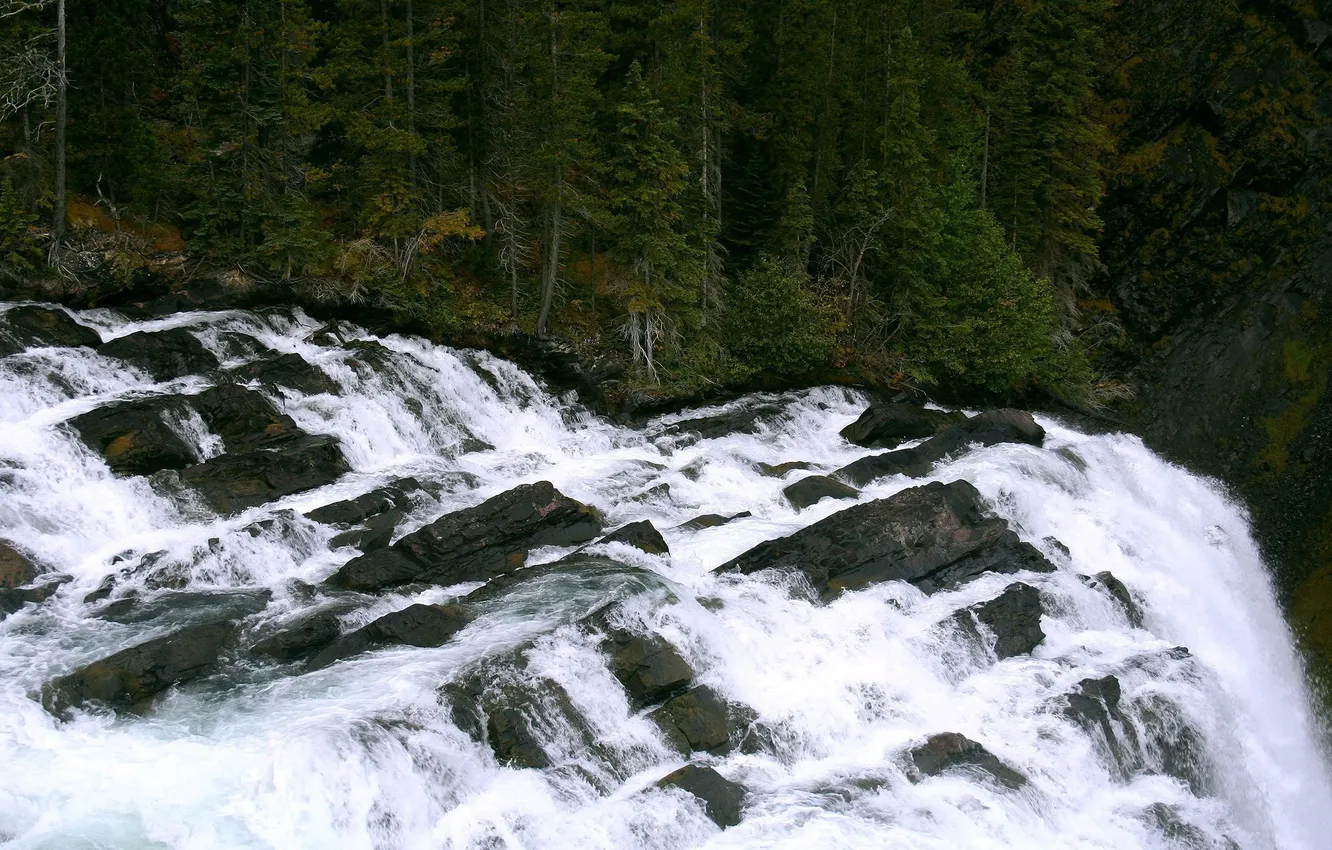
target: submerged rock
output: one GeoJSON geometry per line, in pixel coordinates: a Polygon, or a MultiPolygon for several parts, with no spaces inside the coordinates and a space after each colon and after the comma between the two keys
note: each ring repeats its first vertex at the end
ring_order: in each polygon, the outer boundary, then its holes
{"type": "Polygon", "coordinates": [[[722,830],[739,824],[742,819],[742,811],[746,793],[744,787],[723,777],[711,767],[689,764],[669,774],[655,784],[662,789],[679,789],[692,795],[702,802],[706,813],[722,830]]]}
{"type": "Polygon", "coordinates": [[[1028,412],[1012,409],[999,409],[985,412],[950,427],[915,447],[862,458],[838,470],[837,475],[857,486],[863,486],[878,478],[896,474],[917,477],[928,475],[936,463],[973,444],[987,447],[1001,443],[1022,443],[1039,446],[1043,443],[1045,433],[1028,412]]]}
{"type": "Polygon", "coordinates": [[[666,434],[694,434],[703,439],[714,439],[733,434],[758,434],[767,421],[783,413],[783,405],[773,403],[759,403],[716,414],[680,421],[667,426],[666,434]]]}
{"type": "Polygon", "coordinates": [[[78,323],[63,310],[34,306],[20,306],[9,309],[0,315],[0,354],[13,353],[26,347],[48,346],[53,347],[98,347],[101,343],[101,337],[95,330],[78,323]],[[7,346],[4,338],[7,334],[13,344],[7,346]]]}
{"type": "Polygon", "coordinates": [[[301,435],[284,440],[265,448],[243,454],[227,454],[181,470],[178,475],[183,482],[196,490],[211,508],[221,514],[232,514],[293,494],[331,483],[350,470],[335,437],[324,435],[301,435]]]}
{"type": "Polygon", "coordinates": [[[1121,687],[1118,679],[1112,675],[1096,679],[1083,679],[1075,691],[1065,696],[1064,714],[1099,740],[1113,768],[1125,778],[1138,759],[1138,743],[1135,728],[1126,721],[1120,707],[1121,687]]]}
{"type": "Polygon", "coordinates": [[[783,538],[764,542],[717,568],[716,573],[735,572],[750,574],[767,568],[801,572],[815,590],[825,597],[887,580],[909,581],[927,593],[960,584],[984,572],[1053,571],[1054,567],[1034,547],[1020,541],[1003,519],[983,517],[984,504],[978,491],[966,481],[945,484],[937,482],[899,492],[886,499],[853,506],[783,538]]]}
{"type": "MultiPolygon", "coordinates": [[[[958,733],[940,733],[932,736],[923,744],[912,749],[909,754],[912,765],[919,774],[925,776],[938,776],[947,771],[958,769],[971,769],[985,773],[1010,789],[1019,790],[1027,785],[1027,779],[1020,773],[1005,764],[980,744],[958,733]]],[[[910,777],[915,781],[919,781],[919,777],[910,777]]]]}
{"type": "Polygon", "coordinates": [[[697,686],[670,699],[648,716],[661,727],[668,741],[685,756],[698,751],[719,752],[729,748],[730,738],[728,705],[714,690],[706,686],[697,686]]]}
{"type": "Polygon", "coordinates": [[[441,646],[472,621],[476,615],[465,607],[456,604],[440,605],[413,604],[405,609],[388,614],[340,638],[311,657],[307,663],[307,670],[315,670],[376,648],[399,645],[431,648],[441,646]]]}
{"type": "Polygon", "coordinates": [[[184,628],[172,634],[146,642],[114,654],[48,684],[41,693],[42,705],[53,714],[66,717],[70,709],[92,703],[100,703],[116,709],[130,708],[147,700],[169,687],[204,675],[212,670],[223,647],[235,631],[234,623],[222,622],[184,628]]]}
{"type": "Polygon", "coordinates": [[[157,381],[164,381],[216,369],[219,365],[217,360],[192,333],[182,327],[154,332],[135,332],[108,342],[100,347],[100,354],[125,361],[146,371],[157,381]]]}
{"type": "Polygon", "coordinates": [[[662,535],[650,521],[644,520],[624,525],[595,542],[600,543],[622,543],[639,549],[649,554],[662,555],[669,554],[669,547],[662,535]]]}
{"type": "Polygon", "coordinates": [[[397,541],[390,547],[351,560],[328,579],[328,584],[358,591],[375,591],[412,582],[425,582],[443,585],[488,579],[519,569],[525,564],[528,550],[545,545],[574,545],[594,539],[600,531],[602,521],[598,511],[561,494],[549,481],[519,486],[489,499],[477,506],[451,513],[397,541]]]}
{"type": "Polygon", "coordinates": [[[754,465],[763,476],[780,478],[792,471],[806,471],[814,468],[814,464],[806,461],[789,461],[774,465],[759,462],[754,465]]]}
{"type": "Polygon", "coordinates": [[[1131,626],[1135,628],[1143,628],[1143,614],[1126,585],[1122,582],[1109,571],[1103,571],[1092,577],[1083,577],[1089,586],[1103,591],[1118,603],[1124,612],[1131,626]]]}
{"type": "Polygon", "coordinates": [[[824,498],[841,499],[856,499],[860,494],[858,490],[832,478],[820,475],[806,477],[784,488],[782,492],[789,503],[799,511],[816,504],[824,498]]]}
{"type": "Polygon", "coordinates": [[[0,539],[0,588],[14,588],[26,584],[31,581],[37,576],[39,571],[35,562],[29,558],[6,540],[0,539]]]}
{"type": "Polygon", "coordinates": [[[965,419],[965,415],[959,412],[938,411],[907,403],[879,403],[868,407],[856,421],[842,430],[839,434],[850,443],[868,448],[893,448],[905,441],[930,437],[965,419]]]}
{"type": "Polygon", "coordinates": [[[694,671],[673,646],[667,641],[657,635],[641,635],[605,625],[606,645],[610,658],[610,671],[625,688],[633,705],[639,708],[658,702],[685,690],[693,681],[694,671]]]}
{"type": "Polygon", "coordinates": [[[169,420],[178,421],[189,412],[179,396],[165,396],[111,404],[73,418],[68,423],[91,449],[100,454],[114,472],[125,475],[146,475],[166,469],[181,469],[197,462],[196,449],[169,424],[169,420]]]}

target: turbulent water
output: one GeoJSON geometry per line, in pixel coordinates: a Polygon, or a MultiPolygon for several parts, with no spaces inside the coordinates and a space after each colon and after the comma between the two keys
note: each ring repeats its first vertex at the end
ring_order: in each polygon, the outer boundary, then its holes
{"type": "MultiPolygon", "coordinates": [[[[260,388],[307,432],[336,435],[353,470],[334,484],[222,519],[143,477],[117,477],[63,422],[115,399],[204,390],[215,378],[203,374],[163,384],[91,349],[35,348],[0,359],[0,534],[73,581],[0,622],[0,842],[15,848],[679,848],[696,846],[898,848],[1323,848],[1332,838],[1332,789],[1301,670],[1242,511],[1215,486],[1157,458],[1131,435],[1086,435],[1044,418],[1045,446],[1007,445],[971,451],[937,467],[930,480],[973,482],[999,516],[1060,566],[1056,573],[1019,576],[1042,592],[1046,640],[1031,653],[997,662],[942,625],[959,609],[996,596],[1014,577],[991,574],[932,597],[893,581],[818,604],[774,575],[715,577],[710,570],[743,551],[848,507],[833,499],[796,513],[780,490],[807,472],[768,478],[757,465],[799,460],[827,472],[867,453],[837,436],[867,401],[841,388],[784,395],[756,433],[701,440],[667,432],[674,415],[635,430],[613,425],[550,393],[512,363],[398,336],[381,339],[392,355],[367,362],[353,347],[306,342],[318,323],[299,313],[197,313],[138,323],[106,310],[73,314],[105,339],[185,325],[226,365],[292,351],[326,372],[341,392],[312,395],[260,388]],[[101,619],[83,598],[122,571],[115,595],[270,589],[266,608],[245,618],[243,635],[265,635],[303,608],[331,604],[315,586],[357,552],[328,542],[337,532],[300,514],[406,476],[428,485],[397,534],[526,482],[545,481],[606,513],[607,527],[647,518],[663,531],[672,554],[653,557],[616,543],[609,554],[661,578],[632,586],[591,575],[521,585],[440,649],[387,648],[313,672],[253,661],[238,648],[215,674],[171,690],[139,713],[80,712],[60,723],[33,698],[48,680],[186,623],[190,611],[170,609],[126,623],[101,619]],[[654,783],[683,762],[648,719],[632,710],[595,642],[571,623],[614,596],[641,627],[668,639],[710,685],[767,731],[769,744],[701,758],[748,790],[742,823],[722,831],[690,795],[654,783]],[[440,688],[470,666],[531,641],[529,667],[563,686],[598,745],[551,739],[552,768],[501,767],[487,745],[457,727],[440,688]],[[1146,741],[1164,721],[1187,745],[1187,771],[1170,752],[1148,753],[1133,770],[1117,770],[1098,741],[1059,708],[1080,680],[1114,674],[1122,684],[1124,714],[1146,741]],[[1016,792],[964,771],[911,782],[903,753],[939,731],[966,734],[1030,780],[1016,792]],[[1108,570],[1125,583],[1143,608],[1143,627],[1081,577],[1108,570]],[[176,566],[172,589],[162,589],[130,566],[146,555],[176,566]],[[700,513],[753,515],[701,531],[676,527],[700,513]]],[[[444,602],[477,584],[339,600],[348,627],[416,602],[444,602]]],[[[176,422],[204,459],[221,448],[200,420],[176,422]]],[[[892,476],[865,489],[861,501],[882,498],[919,482],[892,476]]],[[[554,561],[568,550],[536,550],[530,562],[554,561]]]]}

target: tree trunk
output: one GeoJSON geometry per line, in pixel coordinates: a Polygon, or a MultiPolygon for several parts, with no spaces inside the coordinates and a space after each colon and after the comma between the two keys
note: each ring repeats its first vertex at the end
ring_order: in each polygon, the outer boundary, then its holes
{"type": "Polygon", "coordinates": [[[25,205],[31,210],[35,204],[38,194],[38,173],[35,148],[28,104],[25,102],[22,109],[23,148],[26,161],[27,178],[23,197],[25,205]]]}
{"type": "Polygon", "coordinates": [[[991,117],[988,105],[986,111],[986,122],[984,142],[983,163],[982,162],[980,206],[982,210],[986,209],[987,203],[988,175],[988,165],[990,144],[991,122],[991,117]]]}
{"type": "Polygon", "coordinates": [[[390,48],[388,12],[387,0],[380,0],[381,22],[381,38],[383,57],[385,98],[388,105],[391,106],[393,101],[393,93],[390,57],[390,48]]]}
{"type": "Polygon", "coordinates": [[[66,214],[66,133],[67,111],[66,46],[66,0],[57,0],[57,62],[58,72],[55,138],[55,166],[52,241],[50,259],[53,265],[58,257],[64,235],[66,214]]]}
{"type": "Polygon", "coordinates": [[[545,338],[548,331],[548,323],[558,278],[562,224],[562,209],[560,197],[562,193],[562,167],[557,166],[556,187],[556,199],[548,214],[550,231],[547,246],[547,255],[542,284],[540,312],[537,327],[538,338],[545,338]]]}

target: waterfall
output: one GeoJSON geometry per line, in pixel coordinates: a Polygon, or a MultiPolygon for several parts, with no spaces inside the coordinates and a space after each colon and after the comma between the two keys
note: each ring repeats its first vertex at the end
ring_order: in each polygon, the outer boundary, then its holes
{"type": "MultiPolygon", "coordinates": [[[[714,568],[757,545],[828,519],[854,502],[825,499],[798,512],[781,491],[808,471],[777,473],[765,466],[797,461],[826,474],[870,453],[838,435],[868,404],[856,390],[817,388],[660,417],[637,429],[611,424],[499,358],[341,325],[339,342],[299,310],[199,312],[142,322],[97,309],[68,314],[109,342],[137,332],[186,331],[217,365],[166,379],[92,348],[34,344],[0,359],[0,537],[64,580],[45,602],[24,605],[0,623],[0,842],[15,848],[678,848],[708,846],[891,848],[1323,848],[1332,832],[1332,780],[1301,666],[1243,512],[1219,486],[1158,458],[1130,434],[1086,434],[1043,416],[1044,446],[1005,444],[958,453],[918,480],[892,475],[865,486],[855,502],[867,504],[929,481],[970,481],[995,515],[1058,567],[1054,572],[981,577],[930,595],[905,582],[886,581],[821,602],[789,576],[716,574],[714,568]],[[421,486],[405,499],[395,538],[520,485],[543,481],[603,513],[606,529],[645,519],[661,530],[671,553],[655,556],[617,542],[595,548],[612,567],[541,573],[482,599],[467,626],[440,647],[387,646],[313,670],[257,659],[245,647],[309,611],[334,613],[345,632],[412,604],[456,601],[482,584],[405,585],[374,594],[326,590],[322,582],[359,552],[306,512],[412,478],[421,486]],[[146,476],[115,473],[72,421],[118,402],[193,396],[281,356],[296,355],[326,387],[247,381],[305,434],[335,436],[350,470],[326,484],[224,514],[209,508],[170,470],[146,476]],[[604,645],[579,622],[613,600],[620,625],[664,640],[733,711],[733,746],[692,758],[746,789],[742,821],[722,830],[695,797],[656,783],[686,761],[609,670],[604,645]],[[215,670],[130,711],[78,710],[61,720],[41,706],[42,687],[72,670],[225,610],[240,627],[215,670]],[[502,663],[521,652],[527,679],[551,683],[561,695],[533,733],[549,760],[546,767],[506,766],[460,717],[449,688],[472,670],[502,663]],[[1031,652],[998,661],[958,627],[956,613],[994,598],[1017,579],[1040,591],[1044,639],[1031,652]],[[972,770],[914,776],[908,753],[930,736],[947,731],[975,740],[1027,782],[1015,790],[972,770]],[[1136,751],[1117,760],[1097,733],[1063,709],[1082,681],[1110,676],[1123,688],[1115,732],[1136,751]],[[754,427],[703,439],[673,424],[757,407],[754,427]],[[1137,623],[1093,577],[1107,571],[1126,585],[1141,612],[1137,623]],[[694,516],[745,514],[720,526],[688,527],[694,516]]],[[[193,412],[163,419],[199,463],[222,456],[226,438],[193,412]]],[[[561,561],[575,547],[548,544],[530,552],[527,568],[561,561]]]]}

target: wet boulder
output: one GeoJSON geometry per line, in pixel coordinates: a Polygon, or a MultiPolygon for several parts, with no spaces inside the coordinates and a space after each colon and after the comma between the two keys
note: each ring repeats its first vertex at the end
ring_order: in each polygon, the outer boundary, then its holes
{"type": "Polygon", "coordinates": [[[187,627],[169,635],[146,642],[114,654],[48,684],[42,691],[41,698],[44,708],[58,716],[67,716],[70,709],[92,703],[99,703],[117,709],[130,708],[147,700],[170,687],[209,673],[214,667],[222,650],[236,629],[232,622],[223,622],[187,627]]]}
{"type": "Polygon", "coordinates": [[[284,440],[266,448],[242,454],[226,454],[179,471],[180,480],[195,490],[214,511],[224,515],[232,514],[293,494],[331,483],[350,470],[335,437],[323,435],[303,435],[284,440]]]}
{"type": "Polygon", "coordinates": [[[305,516],[313,521],[326,524],[353,524],[363,522],[382,513],[409,508],[413,495],[423,490],[422,486],[416,478],[406,477],[351,499],[331,503],[306,512],[305,516]]]}
{"type": "Polygon", "coordinates": [[[0,621],[20,610],[28,604],[39,604],[52,597],[59,586],[60,582],[49,582],[18,587],[0,587],[0,621]]]}
{"type": "Polygon", "coordinates": [[[678,789],[692,795],[701,802],[708,817],[723,829],[739,824],[743,815],[743,807],[746,793],[744,787],[723,777],[711,767],[689,764],[665,776],[655,784],[662,790],[678,789]]]}
{"type": "Polygon", "coordinates": [[[104,355],[122,360],[142,369],[158,381],[166,381],[192,374],[197,374],[218,368],[219,362],[192,333],[183,327],[154,332],[135,332],[103,344],[99,351],[104,355]]]}
{"type": "Polygon", "coordinates": [[[179,396],[165,396],[111,404],[72,418],[68,423],[88,446],[103,457],[113,472],[125,475],[147,475],[165,469],[181,469],[197,462],[196,450],[171,423],[179,423],[190,413],[179,396]]]}
{"type": "Polygon", "coordinates": [[[1110,596],[1122,609],[1131,626],[1135,628],[1143,628],[1143,614],[1126,585],[1109,571],[1103,571],[1092,577],[1083,577],[1084,581],[1092,588],[1100,590],[1110,596]]]}
{"type": "Polygon", "coordinates": [[[996,637],[992,648],[998,659],[1004,659],[1029,653],[1046,638],[1040,624],[1043,611],[1039,591],[1027,584],[1019,582],[1009,586],[999,597],[972,607],[969,612],[996,637]]]}
{"type": "Polygon", "coordinates": [[[1111,675],[1096,679],[1083,679],[1074,691],[1065,696],[1064,715],[1081,726],[1100,743],[1114,768],[1125,778],[1137,755],[1137,736],[1134,727],[1126,721],[1120,706],[1122,694],[1119,679],[1111,675]]]}
{"type": "Polygon", "coordinates": [[[903,442],[931,437],[949,427],[964,420],[966,415],[958,412],[932,410],[921,406],[903,403],[879,403],[868,407],[855,422],[841,430],[840,435],[849,442],[867,448],[894,448],[903,442]]]}
{"type": "Polygon", "coordinates": [[[669,642],[656,635],[642,635],[611,625],[607,617],[607,608],[585,617],[584,625],[603,634],[603,649],[609,654],[609,670],[625,688],[635,709],[660,702],[685,691],[691,684],[695,674],[692,668],[669,642]]]}
{"type": "Polygon", "coordinates": [[[7,540],[0,539],[0,588],[14,588],[26,584],[36,578],[39,571],[36,563],[7,540]]]}
{"type": "Polygon", "coordinates": [[[929,474],[936,463],[976,444],[986,447],[1002,443],[1019,443],[1040,446],[1044,439],[1044,431],[1028,412],[1011,409],[999,409],[985,412],[949,427],[917,446],[862,458],[838,470],[837,476],[857,486],[863,486],[878,478],[899,474],[911,477],[923,477],[929,474]]]}
{"type": "Polygon", "coordinates": [[[807,471],[814,468],[814,464],[806,461],[789,461],[773,465],[761,462],[756,463],[755,467],[762,476],[780,478],[793,471],[807,471]]]}
{"type": "Polygon", "coordinates": [[[307,663],[307,670],[321,669],[337,661],[378,648],[400,645],[430,648],[441,646],[469,624],[476,616],[470,609],[454,604],[436,605],[414,604],[404,609],[388,614],[340,638],[311,657],[307,663]]]}
{"type": "Polygon", "coordinates": [[[282,630],[253,644],[249,649],[252,654],[282,661],[294,661],[305,657],[337,640],[340,634],[340,623],[337,616],[329,612],[317,612],[300,618],[282,630]]]}
{"type": "Polygon", "coordinates": [[[828,598],[842,592],[889,580],[908,581],[927,593],[955,586],[986,572],[1013,573],[1025,570],[1048,572],[1055,569],[1035,548],[1019,540],[1003,519],[984,517],[985,506],[979,493],[969,482],[957,481],[947,484],[936,482],[898,492],[889,498],[852,506],[786,537],[763,542],[713,571],[750,574],[765,569],[800,571],[815,591],[828,598]]]}
{"type": "Polygon", "coordinates": [[[774,403],[760,403],[741,407],[716,414],[679,421],[667,426],[665,430],[667,434],[674,435],[693,434],[702,439],[714,439],[733,434],[758,434],[766,424],[782,414],[784,406],[774,403]]]}
{"type": "Polygon", "coordinates": [[[318,366],[307,361],[297,353],[288,353],[255,360],[228,370],[227,374],[233,380],[241,382],[254,381],[266,386],[293,390],[305,395],[336,394],[340,391],[337,383],[318,366]]]}
{"type": "Polygon", "coordinates": [[[391,510],[370,517],[357,525],[330,538],[330,546],[335,547],[350,546],[358,549],[364,553],[374,552],[389,546],[398,525],[406,514],[399,510],[391,510]]]}
{"type": "MultiPolygon", "coordinates": [[[[34,306],[18,306],[0,314],[0,337],[7,335],[13,343],[9,353],[28,347],[76,347],[80,346],[95,347],[101,345],[101,338],[96,330],[78,323],[64,310],[34,306]]],[[[0,339],[0,346],[4,345],[4,341],[0,339]]]]}
{"type": "Polygon", "coordinates": [[[955,770],[984,773],[1009,789],[1018,790],[1027,785],[1027,780],[1022,774],[1005,764],[980,744],[957,733],[940,733],[932,736],[924,743],[912,749],[908,755],[914,771],[909,771],[909,777],[915,782],[926,776],[936,776],[955,770]]]}
{"type": "Polygon", "coordinates": [[[292,418],[279,412],[269,400],[259,393],[234,384],[220,384],[188,399],[211,429],[223,442],[228,452],[235,453],[250,452],[300,434],[292,418]]]}
{"type": "Polygon", "coordinates": [[[644,520],[624,525],[595,542],[599,544],[608,543],[622,543],[639,549],[649,554],[662,555],[669,554],[669,547],[662,535],[650,521],[644,520]]]}
{"type": "Polygon", "coordinates": [[[739,519],[750,517],[752,513],[748,511],[744,511],[732,515],[710,514],[704,514],[693,518],[676,527],[684,530],[700,530],[718,527],[739,519]]]}
{"type": "Polygon", "coordinates": [[[666,738],[677,751],[686,756],[697,751],[721,752],[729,748],[730,738],[728,705],[714,690],[706,686],[698,686],[669,699],[648,716],[661,727],[666,738]]]}
{"type": "Polygon", "coordinates": [[[782,492],[789,503],[799,511],[816,504],[824,498],[831,498],[837,500],[857,498],[860,494],[858,490],[827,476],[815,475],[806,477],[784,488],[782,492]]]}
{"type": "Polygon", "coordinates": [[[448,514],[399,540],[390,547],[353,559],[328,578],[329,585],[360,591],[376,591],[412,582],[449,585],[467,581],[487,580],[523,567],[529,550],[546,545],[574,545],[592,540],[600,533],[602,521],[599,511],[561,494],[549,481],[520,486],[488,499],[480,505],[448,514]]]}

